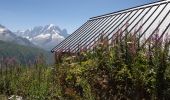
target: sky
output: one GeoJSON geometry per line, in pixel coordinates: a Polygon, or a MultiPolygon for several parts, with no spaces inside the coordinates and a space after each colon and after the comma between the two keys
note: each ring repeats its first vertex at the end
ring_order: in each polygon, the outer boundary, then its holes
{"type": "Polygon", "coordinates": [[[0,0],[0,24],[1,24],[5,26],[12,31],[23,30],[30,29],[36,26],[42,26],[50,24],[54,24],[58,26],[62,29],[67,29],[69,34],[73,32],[78,28],[90,18],[96,16],[109,13],[120,10],[128,8],[133,7],[151,2],[155,1],[157,0],[0,0]]]}

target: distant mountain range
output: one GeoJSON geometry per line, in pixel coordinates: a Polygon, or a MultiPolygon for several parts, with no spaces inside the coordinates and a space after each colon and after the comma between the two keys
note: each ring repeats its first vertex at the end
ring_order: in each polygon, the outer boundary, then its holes
{"type": "Polygon", "coordinates": [[[54,60],[52,55],[49,51],[54,47],[60,42],[68,36],[67,31],[66,29],[61,30],[60,28],[52,24],[50,24],[50,25],[34,27],[33,29],[29,29],[24,31],[20,31],[14,32],[10,31],[9,29],[2,25],[0,25],[0,59],[5,58],[13,57],[17,59],[20,63],[25,64],[29,62],[27,61],[31,61],[34,62],[34,61],[39,54],[43,54],[45,58],[48,63],[53,63],[54,60]]]}
{"type": "Polygon", "coordinates": [[[24,31],[18,31],[14,33],[19,36],[27,39],[32,43],[37,46],[42,48],[46,50],[50,50],[63,40],[69,35],[70,34],[68,34],[66,29],[61,30],[59,27],[52,24],[44,26],[39,26],[35,27],[32,29],[28,29],[24,31]]]}
{"type": "Polygon", "coordinates": [[[29,46],[33,47],[35,45],[28,40],[28,39],[23,38],[19,36],[18,36],[5,27],[1,25],[0,26],[0,40],[4,41],[5,42],[10,42],[22,45],[29,46]]]}

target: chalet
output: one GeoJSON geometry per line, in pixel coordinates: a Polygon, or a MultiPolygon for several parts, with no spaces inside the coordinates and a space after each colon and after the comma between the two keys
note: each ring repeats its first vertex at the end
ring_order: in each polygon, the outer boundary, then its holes
{"type": "Polygon", "coordinates": [[[50,51],[57,53],[62,51],[63,52],[67,52],[68,50],[73,53],[76,53],[80,47],[82,48],[91,49],[94,47],[95,41],[97,41],[102,33],[106,38],[107,36],[110,44],[112,40],[113,40],[116,33],[118,32],[125,36],[125,33],[131,33],[138,34],[139,38],[140,39],[145,38],[146,41],[140,46],[144,45],[156,32],[159,36],[159,39],[161,39],[170,34],[170,0],[161,0],[163,1],[158,1],[151,3],[138,6],[123,10],[118,11],[111,13],[90,18],[87,22],[86,22],[79,28],[64,40],[54,48],[50,51]]]}

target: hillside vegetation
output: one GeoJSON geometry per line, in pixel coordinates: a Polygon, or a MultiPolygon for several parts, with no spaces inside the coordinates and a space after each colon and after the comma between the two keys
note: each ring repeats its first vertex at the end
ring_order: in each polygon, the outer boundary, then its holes
{"type": "Polygon", "coordinates": [[[4,61],[2,60],[9,59],[15,59],[16,61],[17,62],[23,64],[34,63],[34,60],[35,62],[37,56],[42,55],[44,55],[45,59],[46,62],[47,60],[47,63],[52,63],[52,55],[51,53],[41,49],[33,47],[19,45],[14,43],[8,42],[6,42],[0,41],[0,58],[2,63],[4,61]]]}
{"type": "Polygon", "coordinates": [[[159,40],[158,35],[153,36],[149,41],[144,47],[140,48],[143,40],[137,41],[138,37],[136,36],[126,35],[124,39],[117,34],[115,41],[114,39],[110,45],[108,42],[108,37],[103,38],[103,35],[95,44],[93,50],[88,50],[80,48],[78,53],[74,54],[70,52],[58,54],[56,57],[56,65],[52,67],[47,67],[43,62],[42,56],[38,58],[36,63],[31,67],[20,67],[16,66],[10,67],[6,66],[5,69],[1,69],[0,80],[0,94],[3,94],[7,96],[13,95],[17,95],[21,96],[25,99],[32,100],[169,100],[170,98],[170,40],[168,37],[163,40],[159,40]]]}

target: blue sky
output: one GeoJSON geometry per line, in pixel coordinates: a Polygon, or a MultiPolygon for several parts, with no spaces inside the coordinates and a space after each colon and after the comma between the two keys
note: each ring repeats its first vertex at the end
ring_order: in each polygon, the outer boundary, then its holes
{"type": "Polygon", "coordinates": [[[41,26],[49,24],[53,24],[57,25],[62,28],[66,28],[67,29],[69,33],[71,33],[77,29],[79,27],[87,20],[91,17],[104,14],[113,12],[119,10],[140,5],[151,2],[155,1],[157,0],[0,0],[0,24],[1,24],[7,27],[12,31],[30,29],[28,28],[32,28],[35,26],[41,26]]]}

